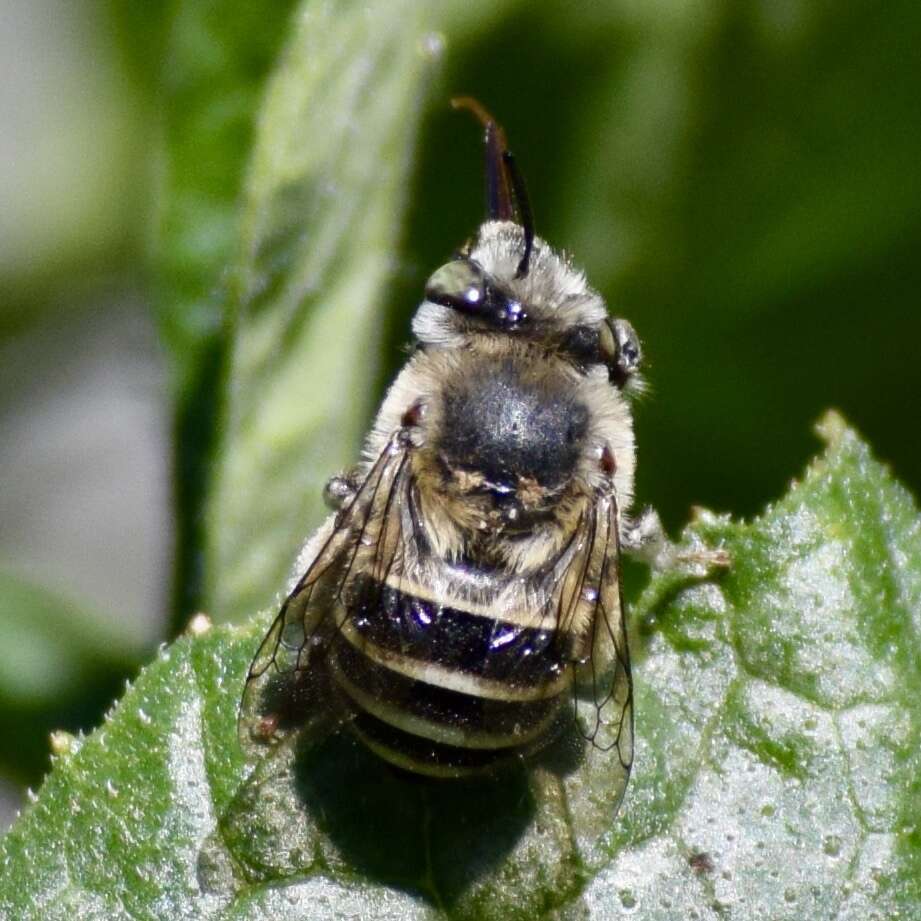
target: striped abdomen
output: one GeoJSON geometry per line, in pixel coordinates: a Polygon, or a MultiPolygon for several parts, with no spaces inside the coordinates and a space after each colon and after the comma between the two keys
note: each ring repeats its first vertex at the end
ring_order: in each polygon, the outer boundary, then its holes
{"type": "Polygon", "coordinates": [[[358,581],[330,651],[331,674],[352,713],[352,727],[369,747],[393,764],[418,773],[451,777],[486,769],[498,761],[536,749],[548,741],[556,725],[571,677],[565,645],[555,631],[511,623],[484,612],[436,603],[415,590],[402,590],[364,578],[358,581]]]}

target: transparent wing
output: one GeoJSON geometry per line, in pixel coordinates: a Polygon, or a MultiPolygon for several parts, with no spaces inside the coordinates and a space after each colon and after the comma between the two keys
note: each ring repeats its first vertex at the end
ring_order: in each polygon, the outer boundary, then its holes
{"type": "Polygon", "coordinates": [[[332,720],[324,661],[325,650],[329,637],[342,625],[336,621],[343,616],[345,595],[355,576],[361,573],[381,580],[396,567],[402,567],[406,549],[404,543],[405,523],[409,510],[409,442],[402,431],[392,437],[367,474],[351,501],[325,524],[314,540],[318,546],[302,577],[285,600],[250,667],[240,707],[238,729],[244,750],[275,743],[304,727],[332,720]]]}
{"type": "Polygon", "coordinates": [[[579,725],[586,739],[598,750],[616,751],[625,774],[629,772],[633,758],[633,722],[632,683],[621,588],[620,553],[616,499],[613,495],[601,495],[585,515],[554,576],[558,587],[552,596],[556,608],[557,638],[565,646],[566,656],[574,670],[574,705],[579,725]]]}

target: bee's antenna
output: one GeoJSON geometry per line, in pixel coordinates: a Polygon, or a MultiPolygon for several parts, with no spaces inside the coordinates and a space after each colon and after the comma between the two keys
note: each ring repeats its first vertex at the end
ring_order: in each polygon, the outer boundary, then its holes
{"type": "Polygon", "coordinates": [[[527,274],[533,245],[534,233],[533,217],[524,179],[511,152],[506,149],[504,153],[505,170],[511,182],[512,189],[519,214],[519,219],[523,229],[525,241],[525,249],[516,272],[516,277],[521,278],[527,274]]]}
{"type": "Polygon", "coordinates": [[[489,112],[474,97],[454,97],[451,102],[453,109],[465,109],[473,113],[483,125],[485,129],[486,181],[486,198],[488,217],[493,220],[514,220],[516,216],[508,174],[505,164],[505,156],[508,151],[507,143],[504,131],[489,112]]]}
{"type": "Polygon", "coordinates": [[[450,102],[454,109],[465,109],[473,113],[485,127],[486,182],[487,213],[491,220],[515,220],[521,225],[524,232],[525,250],[515,275],[522,278],[528,271],[534,236],[533,218],[523,178],[508,147],[504,130],[484,106],[471,96],[454,97],[450,102]]]}

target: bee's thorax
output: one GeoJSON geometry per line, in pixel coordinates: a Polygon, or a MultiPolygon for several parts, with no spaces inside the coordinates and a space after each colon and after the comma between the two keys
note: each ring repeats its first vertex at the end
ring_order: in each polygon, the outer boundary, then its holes
{"type": "Polygon", "coordinates": [[[506,362],[487,376],[475,374],[457,381],[443,394],[442,423],[437,450],[442,461],[452,470],[465,471],[481,478],[484,488],[499,497],[521,491],[527,505],[527,490],[557,489],[574,474],[587,429],[588,415],[586,407],[572,393],[548,387],[541,381],[528,380],[512,362],[506,362]]]}

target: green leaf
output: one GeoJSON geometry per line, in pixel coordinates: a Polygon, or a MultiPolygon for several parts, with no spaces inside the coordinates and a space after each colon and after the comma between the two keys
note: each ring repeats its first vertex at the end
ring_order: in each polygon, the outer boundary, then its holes
{"type": "Polygon", "coordinates": [[[735,562],[721,581],[690,584],[672,574],[656,575],[637,604],[632,636],[637,694],[637,763],[621,814],[615,819],[607,790],[612,776],[598,752],[570,772],[539,767],[496,783],[422,783],[397,776],[343,733],[310,751],[294,747],[248,771],[236,741],[235,715],[246,667],[269,617],[180,639],[144,671],[101,729],[82,742],[58,738],[56,764],[38,797],[0,845],[0,916],[22,918],[311,918],[335,917],[504,919],[566,916],[643,919],[685,917],[853,918],[910,916],[921,898],[921,843],[918,836],[921,710],[918,612],[921,608],[921,519],[912,500],[837,416],[828,415],[820,427],[829,447],[787,496],[749,525],[703,515],[686,537],[726,545],[735,562]]]}
{"type": "MultiPolygon", "coordinates": [[[[177,566],[174,619],[180,625],[202,604],[203,503],[208,487],[225,382],[227,270],[239,248],[240,201],[264,84],[287,31],[294,0],[231,0],[218,5],[192,0],[176,0],[167,32],[166,53],[156,55],[162,66],[160,93],[163,99],[163,146],[156,248],[158,318],[161,332],[171,358],[176,409],[177,566]]],[[[136,28],[138,15],[133,6],[121,10],[120,16],[136,28]]]]}
{"type": "MultiPolygon", "coordinates": [[[[161,180],[157,254],[161,329],[176,365],[179,393],[184,392],[198,372],[202,351],[220,334],[224,321],[221,279],[237,251],[239,232],[239,204],[264,82],[288,29],[293,0],[232,0],[218,6],[193,0],[178,0],[171,15],[161,78],[164,97],[164,168],[161,180]]],[[[133,9],[120,11],[122,17],[133,19],[139,15],[133,9]]]]}
{"type": "Polygon", "coordinates": [[[64,694],[75,692],[82,672],[136,660],[141,649],[114,624],[85,610],[73,602],[11,574],[0,571],[0,632],[8,649],[15,649],[15,654],[0,658],[0,699],[12,706],[30,706],[55,700],[64,694]]]}
{"type": "Polygon", "coordinates": [[[655,579],[639,605],[645,642],[638,666],[639,769],[614,836],[623,848],[583,895],[593,917],[616,915],[610,905],[635,906],[638,917],[697,917],[850,918],[911,916],[921,897],[921,842],[918,838],[921,690],[921,524],[915,504],[836,414],[828,414],[819,427],[830,447],[788,495],[750,525],[701,524],[701,532],[708,541],[725,536],[735,559],[732,571],[719,585],[701,585],[668,601],[668,579],[655,579]]]}
{"type": "Polygon", "coordinates": [[[322,514],[322,486],[329,474],[353,460],[375,397],[383,300],[392,276],[416,128],[431,73],[432,43],[426,41],[426,8],[408,0],[395,3],[305,3],[264,99],[248,182],[242,222],[243,241],[233,277],[233,342],[227,377],[228,396],[207,516],[204,555],[205,607],[218,620],[231,620],[268,603],[283,584],[297,547],[322,514]]]}

